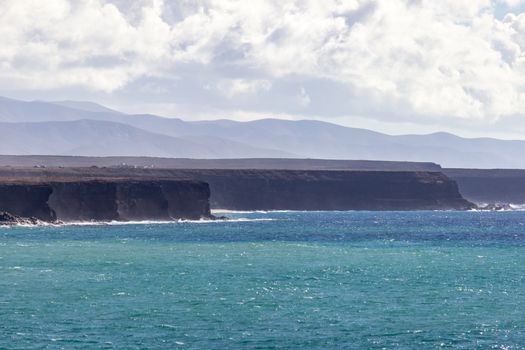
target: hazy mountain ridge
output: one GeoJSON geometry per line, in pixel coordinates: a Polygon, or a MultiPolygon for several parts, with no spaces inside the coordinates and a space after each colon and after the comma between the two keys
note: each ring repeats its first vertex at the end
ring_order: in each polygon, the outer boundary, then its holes
{"type": "Polygon", "coordinates": [[[262,149],[241,144],[234,141],[211,137],[202,142],[189,137],[174,137],[153,133],[124,124],[92,120],[78,120],[78,121],[26,123],[0,123],[0,129],[3,135],[0,139],[0,149],[2,154],[8,154],[31,155],[36,154],[90,156],[88,155],[109,156],[119,155],[124,156],[186,157],[195,158],[216,158],[222,156],[233,157],[256,154],[261,157],[279,157],[287,153],[262,149]]]}
{"type": "Polygon", "coordinates": [[[97,156],[120,155],[202,158],[255,158],[260,157],[293,158],[358,159],[408,161],[432,161],[447,167],[506,168],[524,168],[525,141],[511,141],[486,138],[469,139],[442,132],[426,135],[411,135],[393,136],[365,129],[351,128],[325,122],[309,120],[292,121],[273,119],[265,119],[248,122],[239,122],[228,120],[200,121],[192,122],[146,114],[134,115],[124,114],[91,102],[64,101],[60,102],[27,102],[0,98],[0,129],[5,136],[0,141],[0,154],[24,154],[85,155],[97,156]]]}
{"type": "Polygon", "coordinates": [[[75,109],[89,112],[104,113],[116,113],[120,114],[121,112],[111,109],[99,104],[88,101],[78,101],[67,100],[63,101],[53,101],[49,103],[57,105],[75,109]]]}

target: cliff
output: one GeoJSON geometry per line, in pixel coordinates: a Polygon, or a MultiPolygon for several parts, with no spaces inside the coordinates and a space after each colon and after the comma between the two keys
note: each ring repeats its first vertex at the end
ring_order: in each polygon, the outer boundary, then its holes
{"type": "Polygon", "coordinates": [[[325,171],[201,171],[195,173],[194,177],[207,181],[212,189],[211,202],[212,207],[236,210],[409,210],[468,209],[474,206],[460,195],[456,183],[441,173],[429,172],[325,171]]]}
{"type": "Polygon", "coordinates": [[[0,211],[5,211],[11,214],[23,217],[35,217],[42,220],[48,221],[52,221],[56,220],[55,212],[50,208],[47,202],[52,192],[52,188],[48,185],[40,184],[25,185],[11,184],[0,184],[0,211]]]}
{"type": "Polygon", "coordinates": [[[478,203],[502,203],[525,204],[525,170],[501,169],[444,169],[444,173],[458,183],[462,195],[469,200],[478,203]]]}
{"type": "Polygon", "coordinates": [[[19,217],[33,217],[40,220],[51,222],[56,220],[67,221],[156,220],[185,219],[198,219],[206,217],[211,217],[209,201],[210,191],[207,183],[197,181],[130,179],[75,180],[70,178],[62,181],[49,181],[45,179],[33,178],[29,179],[19,178],[14,181],[5,181],[0,184],[0,211],[4,211],[19,217]]]}
{"type": "MultiPolygon", "coordinates": [[[[213,208],[237,210],[401,210],[468,209],[475,206],[460,195],[456,183],[440,172],[420,171],[346,171],[231,169],[163,169],[105,168],[92,167],[88,168],[0,168],[0,182],[3,177],[29,177],[43,181],[49,178],[59,178],[68,179],[77,177],[107,179],[132,177],[144,180],[154,178],[167,178],[175,180],[188,180],[205,182],[209,184],[211,191],[210,203],[213,208]]],[[[143,214],[149,208],[162,207],[162,203],[152,198],[158,198],[153,189],[143,189],[150,197],[143,194],[143,214]]],[[[185,205],[178,205],[178,215],[184,215],[185,210],[194,211],[187,200],[185,205]]],[[[122,204],[119,210],[119,215],[123,217],[134,211],[122,204]]],[[[73,193],[82,193],[81,189],[73,189],[70,184],[70,198],[74,197],[73,193]]],[[[65,210],[56,210],[58,217],[66,217],[67,205],[65,210]]],[[[182,193],[178,192],[175,196],[192,197],[191,191],[182,193]]],[[[110,188],[105,189],[99,188],[102,193],[114,191],[110,188]]],[[[55,205],[54,195],[51,195],[50,206],[55,205]]],[[[75,200],[71,198],[69,207],[75,207],[75,200]]],[[[115,196],[127,190],[122,186],[115,196]]],[[[57,187],[55,195],[65,191],[57,187]]],[[[108,208],[103,211],[115,212],[113,208],[108,208]]],[[[96,192],[90,191],[92,197],[96,197],[96,192]]],[[[161,213],[162,209],[150,209],[161,213]]]]}

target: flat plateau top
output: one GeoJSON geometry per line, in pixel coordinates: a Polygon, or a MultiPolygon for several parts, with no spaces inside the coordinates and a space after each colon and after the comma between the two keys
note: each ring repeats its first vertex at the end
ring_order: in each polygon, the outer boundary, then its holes
{"type": "Polygon", "coordinates": [[[116,182],[153,181],[208,181],[212,179],[255,179],[263,181],[281,180],[288,181],[346,181],[350,178],[355,179],[375,179],[381,181],[385,179],[405,181],[416,178],[420,181],[428,181],[443,180],[444,176],[441,172],[431,171],[376,171],[354,170],[283,170],[249,169],[165,169],[153,168],[83,167],[22,167],[0,166],[0,184],[37,184],[63,182],[116,182]]]}
{"type": "Polygon", "coordinates": [[[0,166],[30,167],[34,166],[57,167],[88,167],[92,166],[105,167],[128,167],[151,168],[180,169],[254,169],[277,170],[364,170],[387,171],[440,171],[441,167],[435,163],[425,162],[362,160],[303,159],[267,158],[223,159],[198,159],[176,158],[134,157],[92,157],[70,156],[24,156],[0,155],[0,166]]]}

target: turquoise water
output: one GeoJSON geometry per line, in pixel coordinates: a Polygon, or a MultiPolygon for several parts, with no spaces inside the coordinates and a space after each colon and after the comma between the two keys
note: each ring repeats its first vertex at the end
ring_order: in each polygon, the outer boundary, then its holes
{"type": "Polygon", "coordinates": [[[246,218],[250,220],[215,223],[175,223],[171,224],[21,228],[0,228],[0,349],[76,348],[181,349],[414,349],[441,348],[464,349],[525,349],[525,212],[383,212],[291,212],[287,213],[248,213],[228,214],[234,218],[246,218]]]}

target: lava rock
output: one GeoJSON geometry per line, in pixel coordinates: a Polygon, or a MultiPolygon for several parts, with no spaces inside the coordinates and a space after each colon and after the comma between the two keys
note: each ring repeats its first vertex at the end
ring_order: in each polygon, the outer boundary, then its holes
{"type": "Polygon", "coordinates": [[[14,215],[11,214],[7,212],[0,212],[0,225],[8,226],[23,225],[37,225],[41,223],[37,218],[33,217],[31,217],[27,218],[14,215]]]}
{"type": "Polygon", "coordinates": [[[511,204],[503,203],[491,203],[481,206],[479,206],[478,209],[483,210],[493,211],[497,211],[512,210],[512,207],[509,205],[511,204]]]}

